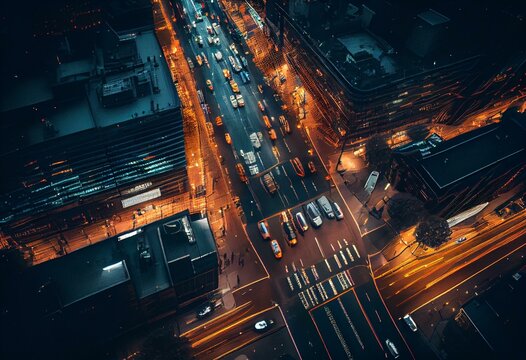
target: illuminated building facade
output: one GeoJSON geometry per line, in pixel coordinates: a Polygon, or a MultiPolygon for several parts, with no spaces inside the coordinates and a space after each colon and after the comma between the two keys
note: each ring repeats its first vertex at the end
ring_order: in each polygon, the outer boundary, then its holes
{"type": "Polygon", "coordinates": [[[120,209],[132,209],[145,201],[176,196],[188,190],[184,136],[180,103],[167,66],[153,31],[119,34],[107,25],[92,33],[93,48],[89,57],[58,55],[58,63],[51,75],[45,73],[14,79],[2,100],[2,150],[0,154],[0,172],[6,175],[0,186],[0,217],[3,230],[19,243],[52,235],[79,225],[97,221],[120,209]]]}
{"type": "Polygon", "coordinates": [[[283,45],[288,60],[299,74],[303,83],[320,104],[322,111],[321,121],[337,134],[349,134],[352,139],[359,139],[375,133],[403,130],[412,125],[433,123],[456,124],[473,115],[484,113],[497,114],[513,102],[523,98],[526,85],[526,56],[524,45],[515,43],[517,36],[524,37],[523,8],[512,1],[486,3],[482,6],[474,6],[467,2],[446,3],[430,1],[415,3],[400,1],[369,1],[267,0],[266,5],[266,21],[270,34],[276,43],[283,45]]]}

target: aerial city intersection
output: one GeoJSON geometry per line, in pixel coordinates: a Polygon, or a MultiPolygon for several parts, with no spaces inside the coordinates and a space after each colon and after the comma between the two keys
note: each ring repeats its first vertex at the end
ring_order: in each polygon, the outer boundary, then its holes
{"type": "Polygon", "coordinates": [[[0,227],[2,359],[524,359],[526,280],[526,86],[525,5],[513,0],[474,2],[335,1],[141,0],[130,2],[93,0],[75,1],[5,5],[4,46],[12,54],[2,59],[0,227]]]}

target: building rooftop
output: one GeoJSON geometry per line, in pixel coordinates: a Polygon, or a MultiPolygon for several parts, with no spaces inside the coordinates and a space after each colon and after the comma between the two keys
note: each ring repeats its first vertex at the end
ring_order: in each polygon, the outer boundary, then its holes
{"type": "Polygon", "coordinates": [[[484,173],[494,166],[506,164],[513,166],[526,159],[526,115],[510,109],[504,115],[500,123],[490,125],[465,133],[447,141],[420,142],[422,146],[417,143],[402,147],[395,152],[409,157],[415,169],[435,193],[439,193],[448,187],[467,179],[474,179],[479,174],[484,173]]]}
{"type": "MultiPolygon", "coordinates": [[[[105,290],[126,282],[131,281],[139,299],[143,298],[169,288],[172,283],[167,264],[187,256],[192,264],[202,256],[215,252],[215,242],[207,219],[196,216],[190,216],[186,211],[156,222],[130,232],[116,236],[61,257],[30,268],[28,275],[35,291],[48,284],[53,284],[60,306],[67,306],[105,290]],[[185,221],[191,228],[191,244],[184,230],[167,240],[164,233],[162,243],[160,237],[166,224],[172,224],[185,221]],[[141,254],[145,249],[150,256],[148,260],[142,260],[141,254]]],[[[194,266],[181,273],[181,278],[192,276],[202,270],[194,266]]]]}
{"type": "Polygon", "coordinates": [[[127,268],[126,261],[118,254],[115,241],[108,240],[85,248],[62,257],[30,268],[31,276],[34,283],[43,285],[52,282],[57,293],[61,306],[67,306],[95,294],[130,280],[130,276],[127,268]]]}
{"type": "Polygon", "coordinates": [[[437,187],[444,188],[467,177],[474,175],[500,162],[513,157],[526,157],[526,149],[523,135],[519,132],[509,132],[507,128],[498,125],[483,128],[476,132],[472,132],[445,142],[429,155],[424,157],[421,161],[422,166],[424,170],[429,176],[437,187]]]}
{"type": "Polygon", "coordinates": [[[180,103],[161,49],[153,30],[123,35],[116,34],[111,28],[104,28],[98,35],[93,57],[61,62],[55,69],[54,77],[48,76],[35,77],[24,79],[11,79],[0,104],[0,112],[4,113],[3,120],[2,152],[7,152],[90,129],[110,126],[163,111],[178,108],[180,103]]]}
{"type": "Polygon", "coordinates": [[[436,11],[432,9],[430,9],[418,14],[418,17],[428,23],[429,25],[434,26],[446,23],[450,21],[450,19],[436,11]]]}
{"type": "Polygon", "coordinates": [[[525,268],[511,276],[511,275],[498,283],[481,295],[473,299],[463,306],[463,311],[469,320],[475,327],[477,332],[492,351],[502,356],[506,354],[519,354],[523,352],[523,347],[526,340],[526,332],[522,331],[526,320],[526,307],[524,306],[526,299],[526,269],[525,268]]]}
{"type": "MultiPolygon", "coordinates": [[[[135,69],[114,75],[107,76],[104,85],[100,80],[89,84],[88,95],[89,101],[96,126],[101,127],[112,125],[135,118],[178,107],[179,101],[167,66],[153,31],[146,31],[118,41],[125,42],[128,55],[121,57],[126,59],[132,56],[128,53],[132,52],[130,44],[132,39],[137,52],[137,61],[145,65],[135,69]],[[105,101],[104,97],[112,100],[105,101]]],[[[109,64],[106,58],[103,63],[109,64]]]]}

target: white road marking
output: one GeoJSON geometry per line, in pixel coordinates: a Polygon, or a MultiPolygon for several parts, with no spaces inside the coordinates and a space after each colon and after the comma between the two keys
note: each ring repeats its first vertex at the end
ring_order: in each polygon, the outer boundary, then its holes
{"type": "Polygon", "coordinates": [[[331,271],[332,273],[332,270],[327,259],[325,259],[325,262],[327,267],[330,273],[331,271]]]}
{"type": "Polygon", "coordinates": [[[345,246],[348,246],[348,243],[346,239],[344,237],[343,239],[344,244],[345,242],[345,246]]]}
{"type": "Polygon", "coordinates": [[[342,250],[339,251],[341,257],[347,267],[348,263],[348,262],[342,250]]]}
{"type": "Polygon", "coordinates": [[[365,292],[367,298],[370,303],[371,301],[371,300],[367,292],[365,292]]]}
{"type": "Polygon", "coordinates": [[[342,246],[339,240],[337,240],[338,245],[341,250],[342,248],[342,246]]]}
{"type": "Polygon", "coordinates": [[[293,261],[291,265],[294,272],[298,271],[297,270],[297,269],[294,262],[293,261]]]}
{"type": "Polygon", "coordinates": [[[299,260],[302,268],[304,268],[304,265],[302,260],[300,257],[300,260],[299,260]]]}
{"type": "Polygon", "coordinates": [[[289,153],[293,153],[292,152],[288,144],[285,139],[284,137],[283,139],[282,139],[289,153]]]}
{"type": "Polygon", "coordinates": [[[315,241],[317,245],[321,255],[322,255],[323,258],[325,258],[325,256],[321,247],[318,241],[317,237],[314,237],[315,241]]]}
{"type": "Polygon", "coordinates": [[[336,251],[332,243],[330,243],[330,245],[333,251],[336,251]]]}
{"type": "Polygon", "coordinates": [[[342,267],[341,263],[338,257],[337,258],[337,254],[334,254],[333,256],[337,264],[339,269],[343,268],[342,267]]]}
{"type": "Polygon", "coordinates": [[[375,312],[379,320],[379,322],[382,322],[381,318],[377,310],[375,308],[375,312]]]}
{"type": "Polygon", "coordinates": [[[352,262],[354,262],[354,258],[349,248],[346,248],[347,253],[350,258],[352,262]]]}
{"type": "Polygon", "coordinates": [[[360,257],[360,255],[357,249],[355,244],[352,245],[358,257],[359,259],[360,257]]]}
{"type": "Polygon", "coordinates": [[[287,274],[289,271],[287,264],[286,266],[285,264],[285,270],[287,274]]]}

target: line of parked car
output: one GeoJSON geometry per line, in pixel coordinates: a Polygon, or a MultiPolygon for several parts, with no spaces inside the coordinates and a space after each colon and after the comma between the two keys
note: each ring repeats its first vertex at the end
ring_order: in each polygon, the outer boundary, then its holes
{"type": "MultiPolygon", "coordinates": [[[[322,211],[327,219],[333,219],[340,220],[344,218],[343,212],[338,204],[330,200],[324,195],[316,200],[305,205],[305,211],[307,219],[301,210],[296,211],[291,220],[286,211],[282,211],[280,215],[281,223],[289,246],[295,246],[298,242],[298,238],[296,233],[296,229],[302,233],[306,232],[309,228],[309,222],[314,228],[318,228],[323,224],[322,215],[322,211]]],[[[283,255],[279,243],[270,236],[268,221],[263,221],[258,222],[258,229],[261,235],[264,240],[270,240],[271,249],[276,259],[281,259],[283,255]]]]}

